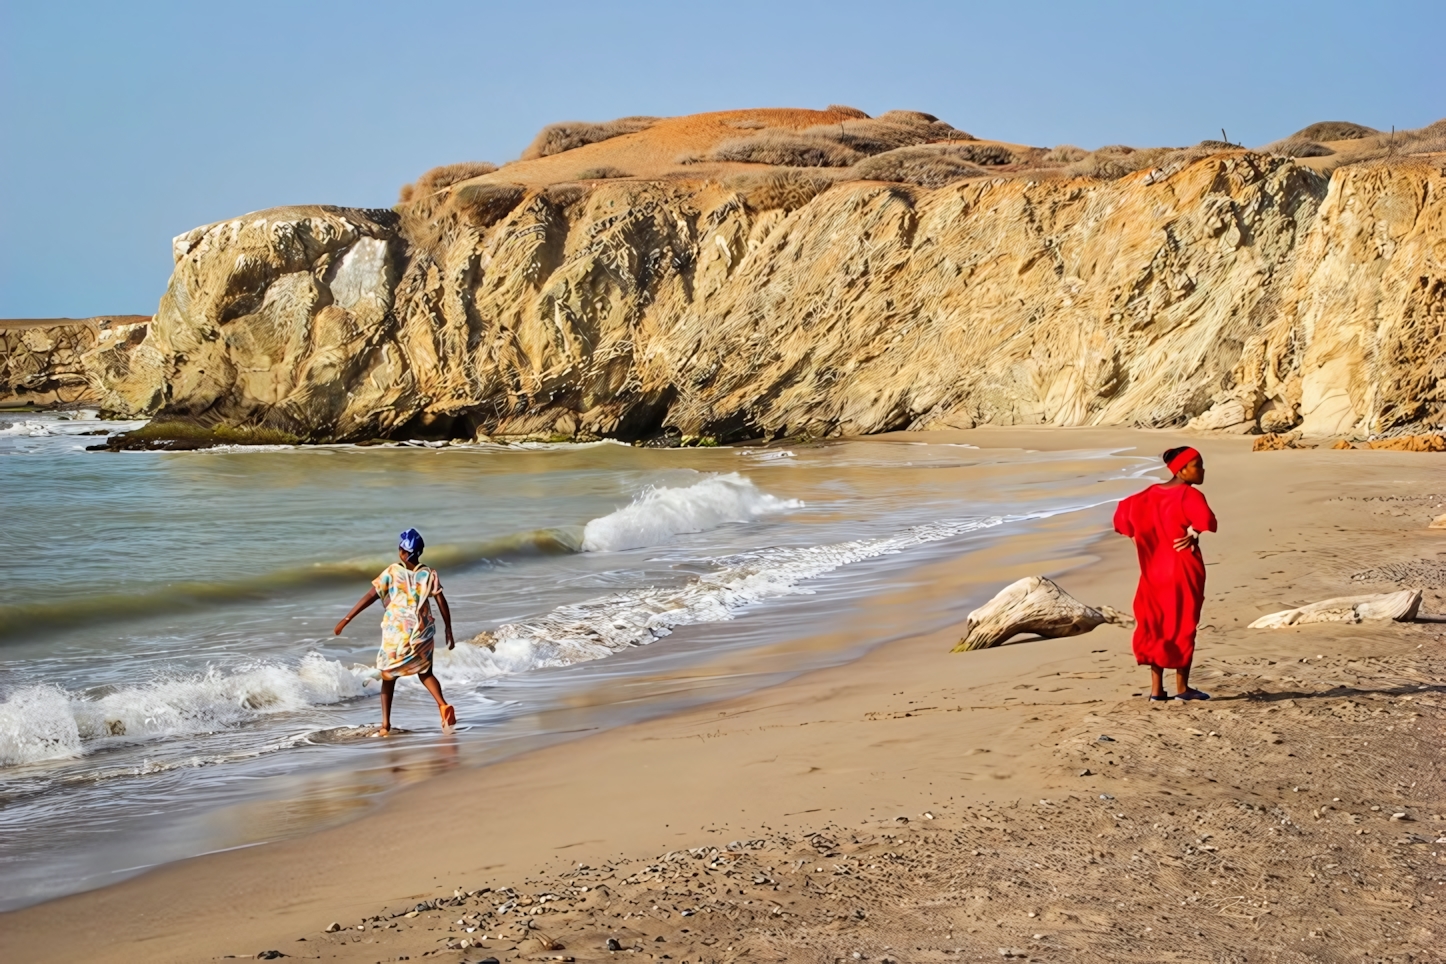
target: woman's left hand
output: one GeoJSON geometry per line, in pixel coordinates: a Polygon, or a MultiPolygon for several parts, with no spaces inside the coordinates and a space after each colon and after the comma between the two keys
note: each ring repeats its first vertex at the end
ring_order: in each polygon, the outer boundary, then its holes
{"type": "Polygon", "coordinates": [[[1191,528],[1187,528],[1186,534],[1178,539],[1175,540],[1173,544],[1176,551],[1185,551],[1198,547],[1198,533],[1191,528]]]}
{"type": "Polygon", "coordinates": [[[447,632],[447,650],[453,650],[455,646],[455,640],[451,632],[447,632]]]}

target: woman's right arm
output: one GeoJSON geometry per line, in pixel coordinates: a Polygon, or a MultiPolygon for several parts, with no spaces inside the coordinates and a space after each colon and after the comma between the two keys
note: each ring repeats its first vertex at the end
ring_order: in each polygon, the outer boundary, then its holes
{"type": "Polygon", "coordinates": [[[350,612],[337,624],[334,630],[334,635],[340,635],[348,623],[357,615],[379,599],[379,596],[375,588],[370,588],[352,608],[350,612]]]}

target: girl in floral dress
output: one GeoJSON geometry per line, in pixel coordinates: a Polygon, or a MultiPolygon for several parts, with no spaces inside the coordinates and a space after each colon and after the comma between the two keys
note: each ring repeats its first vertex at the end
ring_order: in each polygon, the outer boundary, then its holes
{"type": "Polygon", "coordinates": [[[425,541],[416,529],[408,529],[399,536],[399,562],[391,564],[372,583],[372,587],[334,628],[338,636],[352,619],[380,598],[385,609],[381,625],[383,636],[376,665],[381,675],[382,723],[376,735],[384,738],[390,731],[390,711],[397,678],[415,674],[437,703],[444,726],[454,726],[456,721],[454,708],[445,701],[440,683],[432,672],[435,629],[430,600],[435,598],[443,619],[448,650],[455,647],[449,609],[437,571],[420,563],[425,541]]]}

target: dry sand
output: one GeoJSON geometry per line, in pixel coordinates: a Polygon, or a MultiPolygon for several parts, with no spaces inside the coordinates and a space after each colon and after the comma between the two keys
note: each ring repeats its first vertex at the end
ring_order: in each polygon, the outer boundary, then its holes
{"type": "MultiPolygon", "coordinates": [[[[744,697],[553,747],[480,770],[456,770],[398,792],[374,814],[300,839],[186,861],[117,885],[4,916],[0,955],[6,961],[202,961],[274,950],[293,958],[351,962],[418,960],[924,961],[977,959],[1190,961],[1439,960],[1446,804],[1438,758],[1446,693],[1440,624],[1319,625],[1266,632],[1243,628],[1256,615],[1328,596],[1413,584],[1430,587],[1423,610],[1442,612],[1446,532],[1425,528],[1446,502],[1441,456],[1399,452],[1310,450],[1255,454],[1239,439],[1197,440],[1210,468],[1205,487],[1223,531],[1204,539],[1209,578],[1195,683],[1216,696],[1208,703],[1148,704],[1126,631],[1107,625],[1085,636],[950,655],[957,631],[898,639],[853,662],[744,697]]],[[[1131,544],[1107,535],[1089,559],[1061,560],[1037,544],[1038,564],[991,567],[988,556],[957,563],[998,585],[1031,571],[1062,572],[1059,582],[1081,599],[1128,609],[1136,575],[1131,544]]],[[[1053,448],[1108,445],[1157,452],[1180,438],[1166,433],[1038,429],[948,433],[983,446],[1053,448]]]]}

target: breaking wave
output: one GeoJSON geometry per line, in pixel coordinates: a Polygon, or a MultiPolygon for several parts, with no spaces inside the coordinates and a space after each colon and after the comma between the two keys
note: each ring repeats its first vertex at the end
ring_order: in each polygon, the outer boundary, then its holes
{"type": "MultiPolygon", "coordinates": [[[[729,523],[746,522],[802,506],[801,502],[769,496],[737,473],[712,476],[686,487],[648,487],[629,505],[581,526],[563,526],[522,532],[483,542],[428,546],[425,561],[443,569],[492,560],[593,551],[612,551],[664,544],[675,535],[705,531],[729,523]]],[[[34,634],[38,630],[197,609],[204,606],[257,600],[322,586],[367,582],[394,559],[380,555],[285,569],[253,577],[219,581],[195,581],[125,592],[98,592],[79,598],[0,606],[0,639],[34,634]]]]}
{"type": "Polygon", "coordinates": [[[850,564],[1013,522],[1044,517],[1081,506],[1049,511],[958,520],[916,526],[891,536],[804,547],[773,547],[721,559],[719,568],[674,588],[653,588],[624,591],[560,607],[534,621],[506,624],[461,644],[452,652],[438,650],[438,673],[449,680],[474,681],[603,658],[628,648],[648,644],[682,626],[730,620],[745,607],[776,597],[812,592],[800,583],[850,564]]]}
{"type": "Polygon", "coordinates": [[[16,688],[0,705],[0,767],[85,756],[99,748],[214,733],[249,723],[266,716],[335,703],[361,696],[372,675],[360,667],[353,669],[311,652],[293,666],[263,664],[228,674],[214,669],[201,674],[158,680],[136,686],[116,688],[99,695],[75,693],[54,685],[33,685],[16,688]]]}
{"type": "Polygon", "coordinates": [[[687,487],[649,486],[630,505],[587,523],[583,530],[582,551],[615,551],[661,545],[676,535],[707,531],[726,524],[745,522],[803,507],[799,500],[779,498],[760,490],[750,481],[737,473],[710,476],[687,487]]]}

